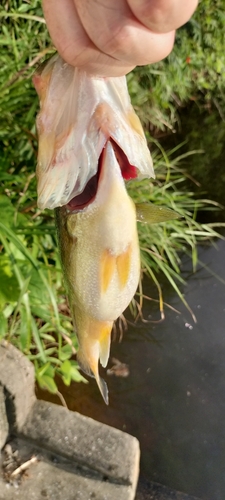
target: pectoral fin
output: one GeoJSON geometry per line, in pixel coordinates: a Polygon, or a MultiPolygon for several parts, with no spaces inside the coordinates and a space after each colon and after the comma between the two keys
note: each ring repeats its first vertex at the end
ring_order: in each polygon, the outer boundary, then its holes
{"type": "Polygon", "coordinates": [[[124,288],[127,283],[128,277],[129,277],[131,260],[131,245],[129,245],[127,250],[119,255],[116,259],[116,263],[119,280],[121,288],[124,288]]]}
{"type": "Polygon", "coordinates": [[[108,287],[116,268],[116,258],[112,253],[111,255],[110,250],[106,249],[102,252],[100,266],[100,279],[101,293],[105,293],[107,291],[108,287]]]}
{"type": "Polygon", "coordinates": [[[168,220],[176,219],[180,217],[180,214],[179,214],[172,210],[166,207],[155,205],[151,203],[139,203],[141,204],[136,204],[136,217],[138,221],[151,224],[156,223],[164,222],[168,220]]]}
{"type": "Polygon", "coordinates": [[[100,271],[100,279],[101,293],[105,293],[107,290],[114,273],[117,271],[120,287],[124,288],[127,283],[130,271],[131,259],[131,253],[132,249],[130,244],[126,251],[116,256],[111,253],[108,249],[104,250],[101,256],[100,271]]]}

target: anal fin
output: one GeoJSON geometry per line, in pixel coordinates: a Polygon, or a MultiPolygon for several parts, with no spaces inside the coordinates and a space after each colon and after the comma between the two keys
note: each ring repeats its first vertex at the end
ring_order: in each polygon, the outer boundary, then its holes
{"type": "Polygon", "coordinates": [[[112,327],[113,323],[109,323],[104,329],[102,334],[99,340],[99,356],[100,362],[103,367],[107,367],[106,366],[108,362],[110,348],[111,334],[112,327]]]}
{"type": "Polygon", "coordinates": [[[92,370],[91,369],[89,364],[85,357],[85,356],[82,351],[82,350],[79,349],[76,355],[77,361],[81,370],[87,375],[91,377],[95,378],[95,376],[92,370]]]}
{"type": "MultiPolygon", "coordinates": [[[[78,350],[77,355],[77,361],[82,371],[88,375],[95,378],[101,394],[104,400],[107,405],[109,404],[108,394],[108,390],[106,382],[99,376],[98,365],[98,361],[103,359],[107,363],[108,359],[109,347],[107,347],[107,352],[104,353],[104,355],[101,352],[100,344],[99,340],[97,340],[91,351],[89,358],[85,355],[82,349],[78,350]],[[105,360],[107,355],[107,361],[105,360]]],[[[108,336],[110,341],[110,333],[108,336]]],[[[104,352],[104,347],[102,351],[104,352]]]]}

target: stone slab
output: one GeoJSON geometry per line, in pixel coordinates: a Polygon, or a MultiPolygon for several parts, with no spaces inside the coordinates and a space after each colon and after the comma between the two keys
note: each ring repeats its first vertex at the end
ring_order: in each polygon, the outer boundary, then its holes
{"type": "Polygon", "coordinates": [[[139,443],[136,438],[116,429],[95,421],[76,412],[71,412],[65,408],[43,401],[36,401],[24,425],[21,429],[21,435],[30,439],[49,450],[59,454],[80,465],[84,465],[93,471],[102,474],[109,481],[130,486],[135,490],[139,472],[139,460],[140,456],[139,443]]]}
{"type": "MultiPolygon", "coordinates": [[[[23,463],[33,457],[37,459],[35,463],[31,464],[24,474],[10,482],[6,482],[0,474],[0,500],[67,500],[133,500],[134,494],[131,487],[106,481],[104,475],[90,471],[86,468],[74,463],[61,456],[57,455],[38,446],[27,442],[19,438],[15,438],[6,446],[18,452],[17,458],[18,464],[23,463]]],[[[170,489],[157,483],[146,481],[140,481],[137,494],[134,500],[200,500],[196,498],[170,489]]]]}
{"type": "Polygon", "coordinates": [[[21,352],[6,342],[1,342],[0,347],[0,386],[2,390],[1,408],[2,446],[9,435],[18,448],[11,453],[11,444],[7,443],[2,454],[2,475],[0,483],[0,500],[33,498],[37,500],[45,498],[52,498],[62,500],[67,499],[88,500],[94,498],[101,500],[134,500],[139,471],[139,461],[140,455],[139,444],[137,439],[123,432],[76,413],[71,412],[63,407],[42,401],[37,401],[34,391],[34,367],[21,352]],[[29,468],[28,475],[23,475],[21,484],[16,486],[7,483],[11,478],[11,472],[22,463],[31,457],[34,452],[38,456],[38,460],[29,468]],[[3,420],[6,427],[3,431],[3,420]],[[22,454],[18,460],[18,453],[22,454]],[[23,452],[26,447],[28,452],[23,452]]]}
{"type": "Polygon", "coordinates": [[[6,411],[10,428],[20,429],[23,425],[36,399],[34,389],[35,378],[34,373],[34,366],[24,355],[11,344],[4,341],[0,345],[0,385],[4,387],[4,391],[6,398],[6,411]]]}
{"type": "Polygon", "coordinates": [[[22,463],[32,457],[37,457],[37,461],[31,465],[23,476],[16,479],[9,484],[0,476],[0,500],[26,500],[24,499],[35,500],[133,500],[135,493],[132,486],[118,484],[106,480],[103,475],[89,470],[50,452],[43,450],[35,445],[16,438],[12,443],[12,448],[17,449],[19,453],[18,456],[22,463]]]}
{"type": "Polygon", "coordinates": [[[6,410],[5,405],[5,400],[4,389],[0,384],[0,451],[3,447],[7,439],[9,431],[9,426],[7,418],[6,410]]]}

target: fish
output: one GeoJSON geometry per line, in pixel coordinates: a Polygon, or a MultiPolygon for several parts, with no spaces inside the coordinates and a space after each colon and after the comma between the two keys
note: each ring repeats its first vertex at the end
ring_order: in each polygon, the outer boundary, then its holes
{"type": "Polygon", "coordinates": [[[154,177],[152,160],[141,124],[131,104],[125,77],[107,78],[99,78],[88,75],[85,71],[68,65],[57,53],[34,74],[33,80],[40,99],[40,111],[37,117],[37,126],[39,139],[37,169],[38,206],[42,209],[47,208],[55,210],[56,225],[62,269],[72,317],[79,345],[77,360],[82,370],[87,374],[95,378],[105,403],[109,402],[107,384],[99,375],[99,362],[105,368],[108,362],[113,324],[129,305],[137,289],[140,277],[140,255],[137,224],[137,219],[151,223],[158,219],[168,218],[169,209],[141,203],[137,208],[127,191],[125,182],[134,178],[154,177]]]}

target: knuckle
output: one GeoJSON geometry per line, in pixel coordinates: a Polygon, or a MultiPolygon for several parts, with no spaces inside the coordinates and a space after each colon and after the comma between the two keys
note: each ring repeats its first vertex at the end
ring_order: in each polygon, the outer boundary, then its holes
{"type": "Polygon", "coordinates": [[[133,39],[131,30],[129,26],[125,25],[126,26],[120,26],[120,28],[110,30],[110,37],[107,32],[107,38],[103,42],[103,50],[109,55],[119,59],[129,60],[129,56],[134,49],[133,39]]]}

